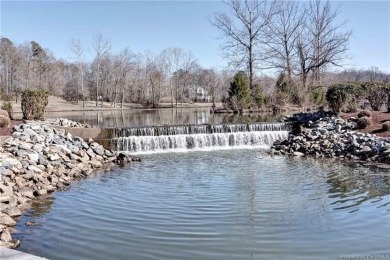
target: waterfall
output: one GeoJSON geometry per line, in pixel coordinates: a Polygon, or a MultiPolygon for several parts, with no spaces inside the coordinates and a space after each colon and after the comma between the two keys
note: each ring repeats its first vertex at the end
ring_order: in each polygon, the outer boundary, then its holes
{"type": "Polygon", "coordinates": [[[197,125],[165,126],[136,127],[121,129],[117,129],[113,140],[118,151],[127,151],[133,153],[143,153],[168,151],[179,152],[191,150],[227,149],[238,148],[268,148],[274,141],[286,139],[291,126],[286,123],[253,123],[251,124],[232,124],[210,125],[197,125]]]}

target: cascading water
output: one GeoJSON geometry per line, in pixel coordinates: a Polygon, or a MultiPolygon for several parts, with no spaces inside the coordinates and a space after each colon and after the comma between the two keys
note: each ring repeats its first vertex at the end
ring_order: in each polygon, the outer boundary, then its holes
{"type": "Polygon", "coordinates": [[[235,124],[213,125],[161,126],[133,128],[117,129],[115,135],[114,142],[118,151],[127,151],[133,153],[143,153],[169,151],[181,151],[209,149],[255,148],[268,148],[274,141],[286,139],[291,126],[286,123],[252,123],[250,124],[235,124]]]}

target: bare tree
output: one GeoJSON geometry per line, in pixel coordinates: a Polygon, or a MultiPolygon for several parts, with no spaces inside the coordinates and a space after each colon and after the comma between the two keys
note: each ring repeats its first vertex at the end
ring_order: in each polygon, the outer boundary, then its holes
{"type": "Polygon", "coordinates": [[[171,48],[166,48],[168,49],[164,49],[160,54],[160,58],[162,66],[163,71],[167,78],[169,78],[169,87],[170,93],[171,107],[173,107],[173,99],[174,85],[172,81],[173,80],[172,77],[174,71],[176,70],[175,67],[173,56],[173,49],[171,48]]]}
{"type": "Polygon", "coordinates": [[[120,62],[120,69],[121,73],[120,75],[121,81],[120,79],[121,89],[121,108],[123,108],[124,99],[125,95],[125,92],[127,89],[129,74],[134,68],[136,56],[131,52],[129,48],[126,48],[122,50],[123,51],[119,54],[120,62]]]}
{"type": "Polygon", "coordinates": [[[311,55],[310,62],[314,80],[320,83],[320,75],[321,69],[327,66],[342,66],[342,61],[345,60],[348,49],[349,39],[352,33],[351,31],[340,31],[345,24],[345,22],[341,24],[336,24],[336,19],[338,14],[338,10],[332,10],[329,0],[325,2],[318,0],[310,2],[309,7],[309,18],[306,24],[311,42],[311,55]]]}
{"type": "Polygon", "coordinates": [[[95,51],[96,69],[96,106],[98,106],[99,90],[99,81],[100,69],[102,58],[103,56],[107,54],[111,47],[111,43],[110,40],[105,37],[100,33],[99,33],[93,37],[93,47],[95,51]]]}
{"type": "Polygon", "coordinates": [[[221,75],[217,73],[218,72],[214,69],[201,69],[199,77],[199,82],[198,84],[205,89],[210,96],[211,96],[212,108],[215,109],[218,98],[221,98],[222,93],[222,83],[223,83],[221,75]]]}
{"type": "Polygon", "coordinates": [[[7,38],[0,38],[0,66],[2,73],[1,82],[0,82],[3,87],[3,93],[8,96],[14,92],[15,88],[15,79],[16,75],[17,63],[19,58],[18,55],[17,50],[12,42],[7,38]]]}
{"type": "Polygon", "coordinates": [[[214,13],[214,17],[210,21],[221,33],[221,37],[226,40],[222,47],[225,57],[229,59],[230,63],[229,64],[237,68],[244,66],[249,72],[250,87],[253,88],[253,82],[255,70],[263,59],[261,47],[265,41],[266,33],[265,35],[266,29],[276,11],[274,1],[244,0],[246,1],[231,0],[223,2],[229,7],[231,13],[220,12],[218,13],[214,13]]]}
{"type": "MultiPolygon", "coordinates": [[[[79,39],[72,39],[69,47],[75,56],[75,59],[78,66],[79,74],[79,82],[81,89],[82,100],[83,104],[83,108],[85,108],[84,86],[84,64],[83,49],[81,43],[79,39]]],[[[77,90],[77,104],[79,101],[79,94],[77,90]]]]}
{"type": "Polygon", "coordinates": [[[298,2],[292,1],[283,1],[279,0],[277,3],[277,12],[272,22],[268,26],[268,40],[265,44],[267,45],[267,58],[266,62],[271,66],[280,70],[286,73],[289,83],[291,83],[294,69],[294,64],[298,57],[298,52],[296,47],[299,35],[301,34],[304,23],[305,13],[298,2]]]}
{"type": "MultiPolygon", "coordinates": [[[[175,98],[176,108],[178,104],[178,99],[179,81],[180,71],[183,71],[183,67],[185,62],[186,57],[186,54],[184,50],[180,48],[173,48],[171,52],[172,52],[172,60],[174,71],[173,73],[175,90],[175,98]]],[[[171,95],[172,97],[172,93],[171,91],[171,95]]]]}

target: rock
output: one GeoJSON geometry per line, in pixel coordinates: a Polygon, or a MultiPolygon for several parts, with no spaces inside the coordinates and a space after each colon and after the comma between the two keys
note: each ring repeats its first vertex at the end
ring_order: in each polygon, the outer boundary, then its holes
{"type": "Polygon", "coordinates": [[[55,161],[60,159],[60,156],[58,154],[54,154],[49,156],[50,161],[55,161]]]}
{"type": "Polygon", "coordinates": [[[20,191],[19,192],[22,196],[32,199],[34,198],[33,192],[34,191],[29,188],[22,188],[18,190],[20,191]]]}
{"type": "Polygon", "coordinates": [[[45,189],[40,189],[42,190],[37,190],[33,193],[37,196],[47,195],[45,194],[47,194],[47,190],[45,189]]]}
{"type": "Polygon", "coordinates": [[[95,157],[95,154],[91,148],[89,148],[86,152],[87,154],[91,159],[95,157]]]}
{"type": "Polygon", "coordinates": [[[18,197],[17,200],[18,204],[24,204],[30,201],[30,199],[28,198],[22,197],[18,197]]]}
{"type": "Polygon", "coordinates": [[[28,143],[22,143],[19,145],[19,149],[27,150],[31,150],[32,146],[32,144],[28,143]]]}
{"type": "Polygon", "coordinates": [[[295,152],[294,151],[293,156],[298,156],[298,157],[306,155],[303,153],[299,152],[295,152]]]}
{"type": "Polygon", "coordinates": [[[8,242],[4,242],[0,241],[0,247],[9,248],[10,248],[14,245],[12,243],[8,242]]]}
{"type": "Polygon", "coordinates": [[[6,186],[2,184],[0,184],[0,191],[2,195],[11,195],[13,194],[13,190],[12,187],[6,186]]]}
{"type": "Polygon", "coordinates": [[[39,158],[38,163],[41,165],[47,166],[49,163],[49,162],[44,156],[40,155],[39,154],[39,158]]]}
{"type": "Polygon", "coordinates": [[[42,225],[36,222],[32,222],[28,221],[26,223],[25,221],[25,226],[42,226],[42,225]]]}
{"type": "Polygon", "coordinates": [[[17,197],[13,195],[11,196],[10,197],[8,202],[9,206],[14,207],[18,206],[17,205],[17,197]]]}
{"type": "Polygon", "coordinates": [[[0,203],[7,202],[9,202],[10,198],[10,196],[6,195],[0,195],[0,203]]]}
{"type": "Polygon", "coordinates": [[[8,168],[12,168],[10,167],[15,166],[17,168],[21,167],[22,166],[20,161],[16,159],[12,158],[6,158],[0,161],[1,165],[2,166],[8,168]]]}
{"type": "Polygon", "coordinates": [[[2,213],[0,213],[0,224],[2,224],[6,226],[15,226],[16,224],[16,223],[11,217],[6,214],[2,213]]]}
{"type": "Polygon", "coordinates": [[[39,158],[39,154],[35,152],[33,153],[31,153],[27,154],[30,160],[35,161],[33,162],[38,162],[39,158]]]}
{"type": "Polygon", "coordinates": [[[39,144],[35,144],[32,149],[35,151],[39,153],[43,151],[44,147],[43,145],[39,144]]]}
{"type": "Polygon", "coordinates": [[[99,155],[103,155],[104,153],[104,149],[100,147],[98,147],[94,149],[94,152],[99,155]]]}
{"type": "Polygon", "coordinates": [[[29,165],[28,168],[28,170],[30,170],[36,173],[41,173],[42,171],[42,170],[35,166],[31,165],[29,165]]]}
{"type": "Polygon", "coordinates": [[[336,117],[318,112],[311,114],[297,114],[289,118],[293,121],[299,122],[303,120],[300,126],[305,126],[306,128],[301,127],[301,131],[291,131],[287,140],[282,142],[278,141],[270,148],[281,154],[290,154],[300,156],[300,153],[317,157],[334,157],[347,158],[358,161],[369,161],[376,164],[381,163],[390,164],[390,140],[385,138],[379,138],[374,135],[357,132],[353,132],[349,130],[355,123],[350,120],[346,121],[336,117]],[[326,115],[320,118],[320,115],[326,115]]]}
{"type": "Polygon", "coordinates": [[[10,242],[12,239],[11,235],[8,229],[9,228],[4,228],[6,229],[2,229],[0,232],[0,240],[4,242],[10,242]]]}
{"type": "Polygon", "coordinates": [[[14,175],[13,171],[9,169],[5,169],[1,172],[2,176],[10,177],[14,175]]]}
{"type": "Polygon", "coordinates": [[[2,209],[2,213],[4,213],[10,216],[11,217],[16,217],[21,215],[23,213],[16,207],[8,206],[10,207],[8,207],[3,210],[2,209]]]}
{"type": "Polygon", "coordinates": [[[9,248],[14,249],[15,249],[19,247],[20,245],[20,241],[16,239],[12,239],[9,243],[11,243],[11,247],[9,248]]]}
{"type": "Polygon", "coordinates": [[[98,168],[102,167],[102,163],[96,160],[93,160],[89,161],[89,164],[94,168],[98,168]]]}

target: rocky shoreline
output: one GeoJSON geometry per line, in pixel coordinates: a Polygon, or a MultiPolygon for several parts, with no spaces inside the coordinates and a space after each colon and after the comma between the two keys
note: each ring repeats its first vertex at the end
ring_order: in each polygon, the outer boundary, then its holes
{"type": "MultiPolygon", "coordinates": [[[[17,218],[21,215],[23,210],[28,209],[32,200],[40,196],[46,196],[55,191],[64,189],[75,180],[87,177],[97,170],[102,169],[108,170],[115,165],[122,164],[132,161],[140,161],[138,158],[104,149],[101,145],[91,140],[85,141],[78,137],[74,137],[63,129],[57,130],[44,123],[34,121],[15,126],[11,137],[6,140],[0,149],[0,246],[16,248],[21,242],[11,237],[12,226],[16,225],[17,218]]],[[[80,127],[79,123],[54,119],[53,125],[63,124],[69,127],[80,127]]]]}
{"type": "Polygon", "coordinates": [[[270,153],[276,155],[307,156],[311,156],[319,158],[335,158],[346,159],[356,161],[366,165],[374,165],[383,168],[390,168],[390,139],[379,137],[373,134],[363,133],[357,131],[353,131],[356,127],[356,119],[344,120],[327,112],[319,111],[319,112],[307,114],[297,114],[291,117],[286,118],[285,121],[295,122],[294,130],[289,134],[288,139],[281,141],[276,141],[271,148],[270,153]]]}

